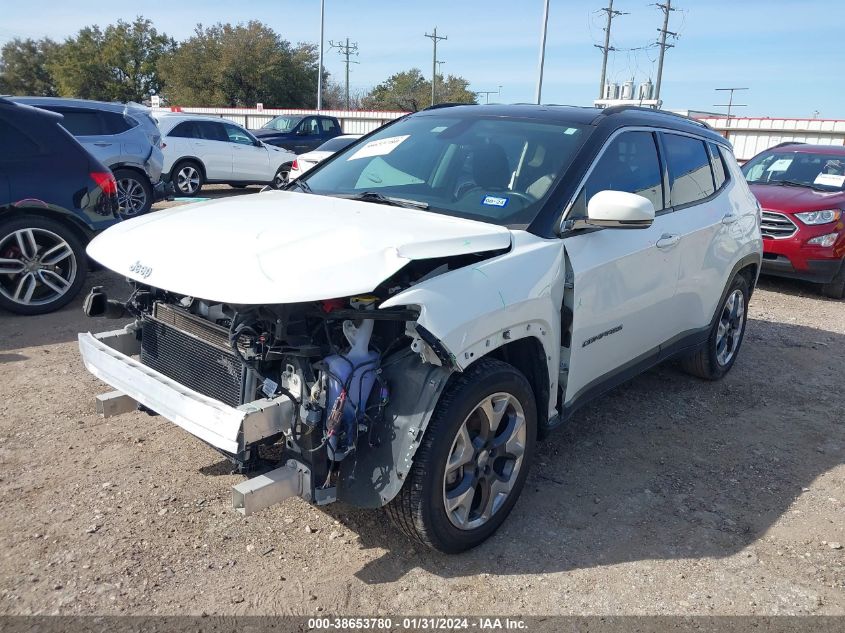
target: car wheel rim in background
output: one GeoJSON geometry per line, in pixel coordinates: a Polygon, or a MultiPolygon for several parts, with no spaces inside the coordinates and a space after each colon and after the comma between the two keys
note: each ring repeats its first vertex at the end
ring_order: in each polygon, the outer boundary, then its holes
{"type": "Polygon", "coordinates": [[[475,529],[487,523],[505,503],[514,487],[522,465],[526,441],[526,425],[523,407],[515,396],[504,391],[487,396],[478,403],[460,426],[448,456],[443,483],[443,501],[447,516],[452,525],[463,530],[475,529]]]}
{"type": "Polygon", "coordinates": [[[130,178],[123,178],[117,181],[118,205],[120,213],[125,216],[131,216],[143,211],[146,205],[147,197],[143,187],[137,180],[130,178]]]}
{"type": "Polygon", "coordinates": [[[70,245],[58,235],[48,230],[37,228],[24,228],[0,237],[0,293],[8,299],[21,305],[42,305],[54,302],[66,294],[73,284],[77,274],[77,264],[76,257],[70,245]]]}
{"type": "Polygon", "coordinates": [[[717,328],[716,345],[717,359],[721,366],[727,365],[734,357],[740,341],[745,319],[745,298],[742,290],[736,289],[730,295],[724,305],[717,328]]]}
{"type": "Polygon", "coordinates": [[[182,192],[188,194],[192,194],[196,192],[199,186],[200,179],[198,171],[195,168],[188,166],[181,168],[177,175],[177,188],[182,192]]]}

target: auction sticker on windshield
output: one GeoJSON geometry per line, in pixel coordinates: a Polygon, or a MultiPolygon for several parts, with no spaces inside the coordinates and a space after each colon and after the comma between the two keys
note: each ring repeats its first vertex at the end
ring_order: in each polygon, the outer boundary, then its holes
{"type": "Polygon", "coordinates": [[[827,174],[819,174],[814,181],[814,185],[819,185],[837,187],[842,187],[845,182],[845,176],[841,175],[827,174]]]}
{"type": "Polygon", "coordinates": [[[370,141],[350,156],[347,161],[390,154],[398,146],[407,139],[411,135],[403,135],[370,141]]]}

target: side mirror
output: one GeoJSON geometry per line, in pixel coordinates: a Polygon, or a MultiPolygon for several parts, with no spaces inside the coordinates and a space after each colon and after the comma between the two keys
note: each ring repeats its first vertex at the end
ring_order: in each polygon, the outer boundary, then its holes
{"type": "Polygon", "coordinates": [[[597,193],[588,201],[587,218],[584,222],[587,226],[596,227],[619,228],[647,228],[651,226],[655,217],[655,209],[653,203],[645,197],[633,193],[605,190],[597,193]]]}

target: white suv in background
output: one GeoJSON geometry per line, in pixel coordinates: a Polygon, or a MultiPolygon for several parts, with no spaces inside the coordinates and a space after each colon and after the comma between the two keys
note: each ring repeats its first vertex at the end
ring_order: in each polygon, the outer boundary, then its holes
{"type": "Polygon", "coordinates": [[[164,155],[163,171],[174,184],[176,195],[195,196],[206,183],[221,183],[239,187],[255,184],[273,185],[278,188],[286,182],[290,166],[297,156],[291,152],[263,143],[242,127],[225,119],[182,114],[167,114],[155,116],[162,135],[162,151],[164,155]]]}

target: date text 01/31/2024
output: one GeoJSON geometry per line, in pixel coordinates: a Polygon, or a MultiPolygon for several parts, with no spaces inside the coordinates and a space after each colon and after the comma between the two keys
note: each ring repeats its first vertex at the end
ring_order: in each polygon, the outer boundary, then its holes
{"type": "Polygon", "coordinates": [[[494,631],[499,630],[527,630],[526,622],[518,618],[480,617],[471,618],[461,617],[406,617],[396,621],[392,618],[386,617],[367,617],[327,618],[309,618],[308,623],[309,630],[406,630],[410,631],[427,630],[441,631],[462,630],[494,631]]]}

